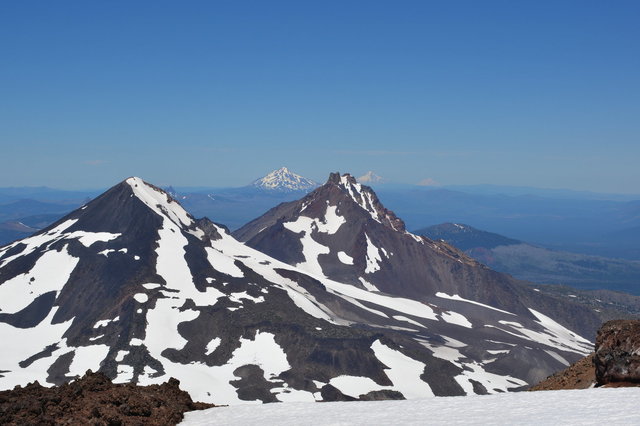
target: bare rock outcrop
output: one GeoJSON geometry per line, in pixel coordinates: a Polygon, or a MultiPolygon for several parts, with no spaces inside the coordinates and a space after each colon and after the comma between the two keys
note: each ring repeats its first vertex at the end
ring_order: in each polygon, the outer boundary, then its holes
{"type": "Polygon", "coordinates": [[[161,385],[137,386],[133,384],[113,384],[105,375],[88,371],[84,377],[73,382],[50,388],[41,386],[37,381],[24,387],[16,386],[13,390],[0,392],[0,425],[18,425],[29,424],[48,425],[71,424],[112,425],[170,425],[179,423],[183,418],[183,413],[187,411],[209,408],[212,404],[194,403],[188,393],[179,389],[179,381],[173,378],[161,385]]]}
{"type": "Polygon", "coordinates": [[[530,389],[531,391],[550,390],[586,389],[594,386],[595,382],[595,375],[593,363],[593,353],[576,362],[567,368],[550,376],[530,389]]]}
{"type": "Polygon", "coordinates": [[[598,386],[618,384],[640,385],[640,320],[613,320],[606,323],[599,329],[596,339],[594,362],[596,378],[598,386]]]}

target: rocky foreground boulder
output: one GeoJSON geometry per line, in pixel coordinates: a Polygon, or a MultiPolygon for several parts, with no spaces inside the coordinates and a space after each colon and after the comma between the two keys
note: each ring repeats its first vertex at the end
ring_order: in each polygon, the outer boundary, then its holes
{"type": "Polygon", "coordinates": [[[596,339],[594,361],[596,380],[598,386],[618,384],[640,385],[640,320],[613,320],[606,323],[599,329],[596,339]]]}
{"type": "Polygon", "coordinates": [[[214,407],[210,404],[193,402],[189,394],[179,388],[179,381],[173,378],[161,385],[137,386],[133,384],[113,384],[104,374],[88,371],[83,378],[57,387],[43,387],[36,381],[24,387],[17,386],[13,390],[0,392],[0,425],[22,425],[27,424],[50,425],[63,424],[120,425],[173,425],[182,421],[184,412],[214,407]]]}
{"type": "Polygon", "coordinates": [[[640,386],[640,320],[612,320],[603,324],[596,334],[595,352],[581,359],[564,370],[550,376],[531,388],[532,391],[545,390],[583,389],[593,387],[607,387],[640,386]]]}

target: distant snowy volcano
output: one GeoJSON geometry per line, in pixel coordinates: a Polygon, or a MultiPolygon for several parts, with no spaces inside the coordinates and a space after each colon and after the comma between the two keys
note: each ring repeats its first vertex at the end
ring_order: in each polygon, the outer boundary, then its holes
{"type": "Polygon", "coordinates": [[[386,182],[386,179],[376,174],[372,171],[368,171],[368,172],[364,174],[364,175],[357,178],[357,179],[360,183],[369,184],[378,183],[382,183],[386,182]]]}
{"type": "Polygon", "coordinates": [[[272,191],[290,192],[295,191],[303,191],[312,189],[320,185],[319,184],[311,180],[290,171],[285,167],[282,167],[253,182],[252,186],[262,189],[272,191]]]}

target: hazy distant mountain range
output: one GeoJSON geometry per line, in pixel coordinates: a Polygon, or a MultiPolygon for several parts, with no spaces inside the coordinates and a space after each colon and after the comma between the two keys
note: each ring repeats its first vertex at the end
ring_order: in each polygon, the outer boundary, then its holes
{"type": "Polygon", "coordinates": [[[640,201],[619,201],[588,199],[552,198],[530,195],[473,194],[439,188],[386,188],[382,185],[377,191],[384,203],[404,217],[409,230],[447,222],[464,223],[479,229],[486,229],[543,247],[588,254],[640,260],[640,248],[636,237],[640,237],[640,201]]]}
{"type": "MultiPolygon", "coordinates": [[[[631,200],[632,196],[571,191],[485,185],[449,187],[429,187],[389,183],[370,171],[362,177],[374,187],[381,200],[403,218],[410,230],[446,222],[464,223],[479,229],[485,229],[542,247],[607,257],[640,260],[640,201],[631,200]]],[[[212,217],[232,229],[236,229],[280,203],[298,199],[318,184],[282,167],[246,186],[231,188],[166,188],[195,217],[212,217]]],[[[51,190],[46,188],[0,188],[0,223],[8,221],[23,221],[25,217],[40,214],[64,214],[81,205],[93,194],[51,190]]],[[[0,225],[0,244],[28,234],[15,230],[14,224],[0,225]]]]}
{"type": "Polygon", "coordinates": [[[520,279],[543,284],[563,284],[584,289],[606,289],[622,291],[640,296],[640,261],[633,261],[550,250],[497,234],[480,230],[464,224],[445,223],[417,230],[417,234],[438,240],[442,239],[463,251],[470,256],[496,270],[508,273],[520,279]]]}

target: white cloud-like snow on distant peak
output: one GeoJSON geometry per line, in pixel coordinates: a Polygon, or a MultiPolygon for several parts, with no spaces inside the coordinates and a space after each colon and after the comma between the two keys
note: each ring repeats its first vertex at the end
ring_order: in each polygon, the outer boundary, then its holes
{"type": "Polygon", "coordinates": [[[258,179],[252,183],[253,186],[264,189],[271,190],[282,190],[289,191],[306,190],[314,188],[318,186],[318,183],[292,172],[285,167],[279,169],[271,172],[262,178],[258,179]]]}
{"type": "Polygon", "coordinates": [[[367,171],[364,175],[357,178],[357,182],[358,181],[362,183],[381,183],[386,182],[386,179],[376,174],[372,171],[367,171]]]}

